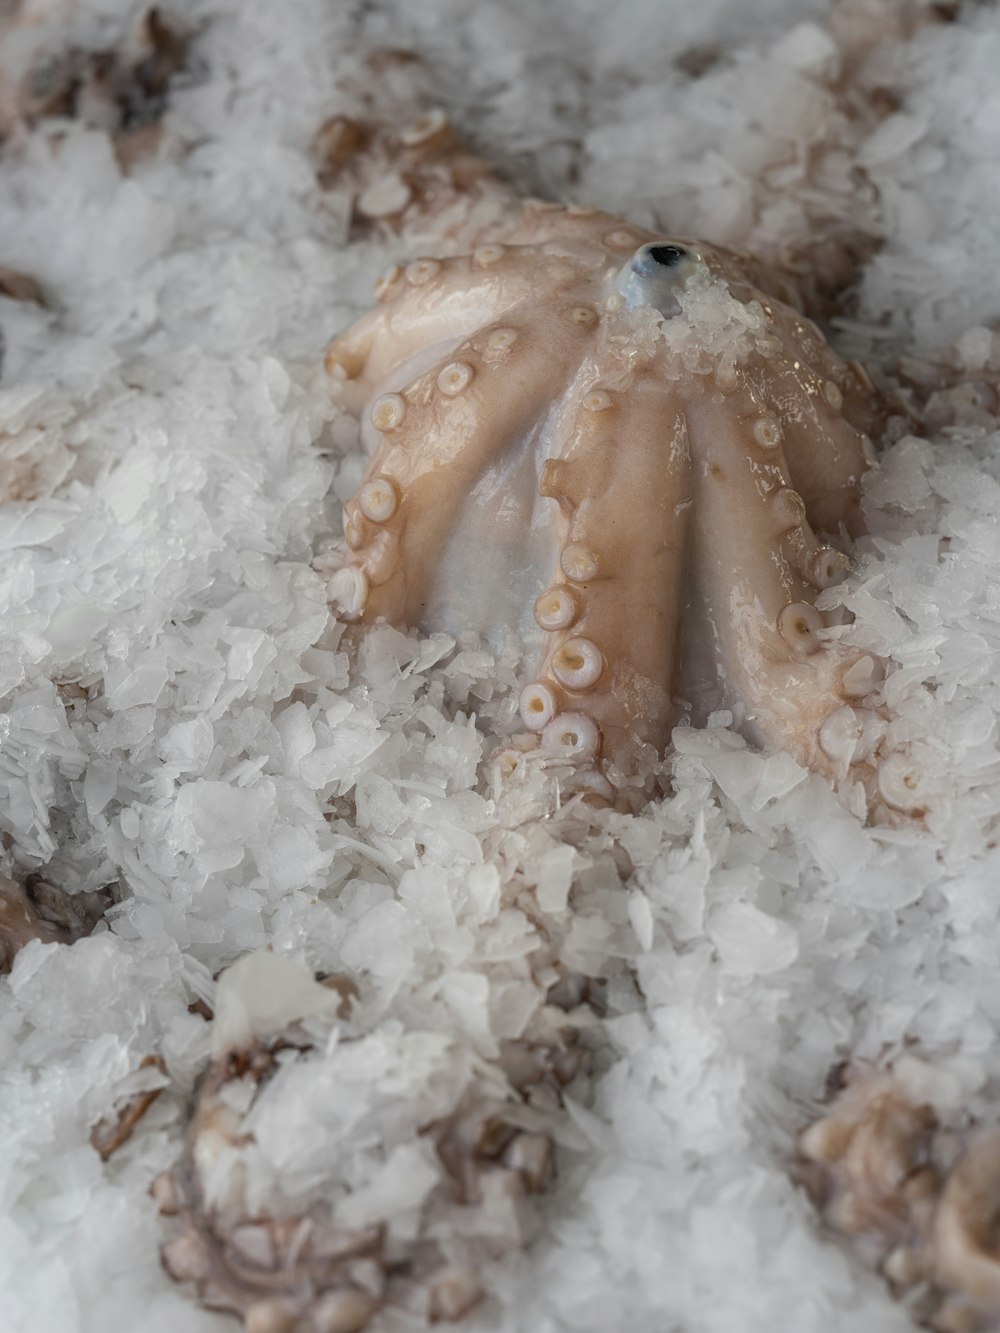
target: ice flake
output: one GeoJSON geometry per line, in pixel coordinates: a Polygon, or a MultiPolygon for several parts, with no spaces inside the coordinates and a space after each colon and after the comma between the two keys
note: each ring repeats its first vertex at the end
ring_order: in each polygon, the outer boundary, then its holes
{"type": "Polygon", "coordinates": [[[798,956],[798,942],[794,931],[782,920],[761,911],[750,903],[733,903],[711,911],[707,927],[709,936],[719,950],[723,963],[734,971],[747,975],[769,974],[787,968],[798,956]]]}
{"type": "Polygon", "coordinates": [[[155,661],[138,665],[132,670],[123,675],[116,673],[117,680],[109,675],[108,705],[111,710],[117,712],[144,704],[155,704],[168,678],[168,670],[164,663],[155,661]]]}
{"type": "Polygon", "coordinates": [[[272,789],[268,783],[249,789],[234,787],[224,782],[199,779],[182,788],[176,800],[173,818],[173,831],[180,847],[191,853],[208,868],[225,869],[239,864],[248,845],[266,838],[274,817],[272,789]]]}
{"type": "Polygon", "coordinates": [[[335,1019],[341,999],[335,992],[318,984],[309,969],[300,961],[275,954],[263,952],[248,955],[222,974],[215,995],[215,1018],[212,1029],[212,1049],[218,1055],[232,1048],[246,1046],[252,1039],[272,1037],[293,1023],[316,1018],[335,1019]]]}
{"type": "Polygon", "coordinates": [[[419,1208],[441,1178],[441,1168],[430,1160],[426,1150],[415,1144],[400,1144],[395,1147],[382,1167],[364,1186],[354,1191],[341,1202],[339,1214],[346,1226],[361,1228],[387,1216],[393,1219],[393,1225],[397,1227],[405,1223],[407,1213],[419,1208]]]}

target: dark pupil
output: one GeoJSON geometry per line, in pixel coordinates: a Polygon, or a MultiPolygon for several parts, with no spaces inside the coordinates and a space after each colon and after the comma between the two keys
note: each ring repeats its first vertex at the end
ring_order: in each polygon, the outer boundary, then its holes
{"type": "Polygon", "coordinates": [[[655,263],[668,267],[673,267],[686,257],[686,250],[674,245],[658,245],[650,248],[649,253],[655,263]]]}

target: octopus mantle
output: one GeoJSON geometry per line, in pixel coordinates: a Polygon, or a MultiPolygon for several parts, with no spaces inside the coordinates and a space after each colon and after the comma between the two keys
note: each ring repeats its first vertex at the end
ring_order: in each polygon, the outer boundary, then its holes
{"type": "Polygon", "coordinates": [[[344,512],[344,540],[330,580],[330,597],[345,618],[484,635],[497,645],[511,632],[521,635],[527,663],[519,723],[544,747],[569,757],[597,790],[619,785],[664,749],[674,724],[728,708],[753,742],[787,750],[805,765],[834,777],[857,776],[892,804],[898,774],[876,775],[885,725],[876,708],[877,664],[841,642],[816,605],[818,593],[844,577],[850,562],[838,545],[860,528],[859,496],[877,413],[865,371],[837,359],[813,324],[775,295],[745,256],[648,233],[592,210],[535,204],[504,235],[460,256],[394,266],[376,285],[379,306],[333,343],[326,359],[351,409],[361,414],[371,464],[344,512]]]}

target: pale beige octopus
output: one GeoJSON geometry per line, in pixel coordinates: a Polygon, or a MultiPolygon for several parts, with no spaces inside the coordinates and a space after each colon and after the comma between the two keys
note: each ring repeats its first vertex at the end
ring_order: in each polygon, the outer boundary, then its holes
{"type": "MultiPolygon", "coordinates": [[[[815,604],[818,593],[843,577],[850,562],[838,544],[860,531],[859,490],[879,416],[865,371],[836,358],[815,326],[781,298],[748,258],[698,243],[659,236],[593,210],[529,202],[483,229],[488,239],[450,258],[425,257],[391,269],[377,284],[378,307],[331,344],[326,363],[361,419],[372,457],[359,491],[344,508],[345,545],[333,561],[330,597],[347,619],[483,634],[497,643],[510,629],[522,635],[528,663],[519,720],[544,749],[572,756],[593,785],[608,792],[664,750],[673,725],[727,707],[753,742],[787,750],[805,765],[835,777],[858,776],[891,807],[913,808],[907,773],[895,755],[879,768],[885,726],[876,706],[878,666],[871,658],[840,646],[815,604]]],[[[360,193],[403,229],[410,213],[426,228],[430,200],[452,228],[444,248],[455,248],[456,196],[411,156],[407,169],[360,193]]],[[[491,183],[477,179],[473,215],[491,183]]],[[[439,121],[426,117],[425,134],[440,133],[439,121]]]]}

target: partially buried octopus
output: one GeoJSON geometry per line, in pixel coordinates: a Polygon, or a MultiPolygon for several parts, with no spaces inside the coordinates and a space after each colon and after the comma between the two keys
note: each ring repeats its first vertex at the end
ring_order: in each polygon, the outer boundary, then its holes
{"type": "Polygon", "coordinates": [[[359,190],[360,209],[399,231],[443,217],[442,249],[465,252],[393,266],[375,286],[379,306],[331,344],[326,363],[347,405],[360,415],[371,462],[344,514],[344,543],[325,563],[331,600],[346,619],[482,635],[496,647],[513,631],[526,647],[518,723],[544,749],[573,762],[579,783],[608,797],[654,765],[676,724],[726,708],[752,743],[786,750],[810,770],[863,781],[869,799],[905,812],[914,808],[905,763],[882,752],[885,724],[878,703],[879,663],[843,642],[815,601],[850,569],[844,545],[860,531],[860,480],[873,459],[871,439],[883,418],[865,370],[836,357],[814,324],[792,305],[794,285],[735,252],[640,229],[594,209],[530,202],[490,212],[481,203],[488,184],[461,157],[473,226],[456,229],[462,189],[448,169],[458,151],[434,114],[425,117],[423,135],[438,146],[417,160],[420,124],[396,144],[402,171],[383,144],[382,181],[359,190]]]}

